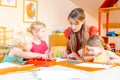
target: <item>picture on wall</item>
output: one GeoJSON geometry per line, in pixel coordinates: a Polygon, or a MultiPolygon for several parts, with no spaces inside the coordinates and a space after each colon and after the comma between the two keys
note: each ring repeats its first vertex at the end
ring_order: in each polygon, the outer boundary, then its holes
{"type": "Polygon", "coordinates": [[[38,2],[34,0],[24,0],[23,9],[23,22],[33,22],[38,20],[38,2]]]}
{"type": "Polygon", "coordinates": [[[17,0],[0,0],[0,5],[3,6],[13,7],[17,7],[17,0]]]}

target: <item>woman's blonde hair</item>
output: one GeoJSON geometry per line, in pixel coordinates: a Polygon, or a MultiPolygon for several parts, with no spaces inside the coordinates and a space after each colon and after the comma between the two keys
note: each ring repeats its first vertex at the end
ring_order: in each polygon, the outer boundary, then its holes
{"type": "MultiPolygon", "coordinates": [[[[72,28],[70,31],[70,38],[68,42],[67,43],[67,52],[68,54],[72,52],[72,51],[77,53],[79,49],[80,50],[82,47],[84,50],[87,39],[88,36],[86,35],[88,35],[86,29],[87,31],[86,27],[85,22],[84,22],[81,27],[79,31],[77,32],[73,32],[72,28]]],[[[68,16],[68,20],[70,24],[71,23],[70,19],[74,20],[75,22],[75,24],[80,24],[78,23],[85,20],[85,14],[83,9],[81,8],[76,8],[72,10],[68,16]]]]}
{"type": "Polygon", "coordinates": [[[14,45],[17,47],[22,49],[23,50],[24,50],[24,46],[29,43],[32,43],[33,37],[30,33],[21,31],[17,33],[14,38],[14,45]]]}
{"type": "Polygon", "coordinates": [[[32,35],[34,31],[35,31],[35,32],[40,30],[41,28],[45,28],[47,26],[42,22],[38,21],[34,21],[36,22],[33,22],[29,28],[27,28],[27,31],[31,33],[32,35]]]}

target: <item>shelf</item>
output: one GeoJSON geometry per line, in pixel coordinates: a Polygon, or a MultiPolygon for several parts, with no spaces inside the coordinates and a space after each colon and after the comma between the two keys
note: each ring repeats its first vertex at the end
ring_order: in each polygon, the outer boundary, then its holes
{"type": "Polygon", "coordinates": [[[109,19],[109,15],[110,11],[120,10],[120,6],[115,6],[113,7],[103,8],[99,8],[98,17],[98,27],[99,35],[101,35],[101,25],[102,21],[101,23],[102,19],[102,13],[105,13],[106,17],[105,15],[106,19],[105,17],[106,21],[106,22],[107,23],[102,25],[105,26],[106,30],[106,34],[109,30],[108,30],[110,27],[111,25],[111,28],[116,28],[114,27],[119,28],[119,24],[120,26],[119,22],[118,24],[113,23],[112,22],[110,26],[109,19]],[[112,26],[116,25],[115,26],[115,27],[112,26]]]}
{"type": "Polygon", "coordinates": [[[101,36],[105,38],[111,38],[109,37],[114,38],[120,38],[120,36],[101,36]]]}
{"type": "Polygon", "coordinates": [[[13,39],[13,37],[9,37],[3,38],[0,37],[0,40],[4,40],[5,39],[10,40],[8,39],[13,39]]]}
{"type": "Polygon", "coordinates": [[[100,12],[106,12],[116,10],[120,10],[120,6],[116,6],[114,7],[104,8],[100,8],[100,12]]]}
{"type": "Polygon", "coordinates": [[[10,45],[11,44],[12,46],[13,40],[13,34],[14,30],[12,29],[8,29],[5,27],[0,27],[0,46],[6,45],[9,44],[10,45]]]}
{"type": "MultiPolygon", "coordinates": [[[[109,23],[109,28],[120,28],[120,23],[109,23]]],[[[103,23],[103,28],[106,28],[106,23],[103,23]]]]}

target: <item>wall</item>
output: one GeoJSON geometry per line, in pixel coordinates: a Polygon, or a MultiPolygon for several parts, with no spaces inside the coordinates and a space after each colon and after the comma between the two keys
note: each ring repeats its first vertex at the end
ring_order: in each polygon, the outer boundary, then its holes
{"type": "MultiPolygon", "coordinates": [[[[58,29],[62,29],[62,30],[68,26],[69,25],[67,21],[67,16],[72,9],[76,7],[79,7],[77,6],[70,1],[68,0],[49,0],[51,1],[45,0],[37,0],[39,1],[38,6],[38,20],[39,20],[45,23],[47,27],[46,35],[47,36],[43,38],[47,41],[48,44],[48,35],[50,35],[52,31],[58,29]]],[[[17,0],[17,8],[6,7],[4,6],[0,6],[0,13],[1,11],[0,16],[0,26],[4,26],[8,28],[14,29],[15,33],[18,31],[24,30],[22,31],[26,30],[27,27],[29,27],[30,23],[24,23],[23,20],[23,0],[17,0]]],[[[86,12],[86,22],[90,24],[91,25],[97,26],[97,20],[95,19],[86,12]]]]}

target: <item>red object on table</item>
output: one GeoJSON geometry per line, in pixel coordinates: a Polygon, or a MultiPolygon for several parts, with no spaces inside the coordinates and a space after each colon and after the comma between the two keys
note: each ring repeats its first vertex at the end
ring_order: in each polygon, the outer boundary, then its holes
{"type": "Polygon", "coordinates": [[[46,60],[41,58],[33,58],[35,59],[30,59],[28,60],[28,64],[34,64],[36,66],[51,66],[56,64],[56,60],[54,58],[53,60],[49,59],[46,60]]]}

